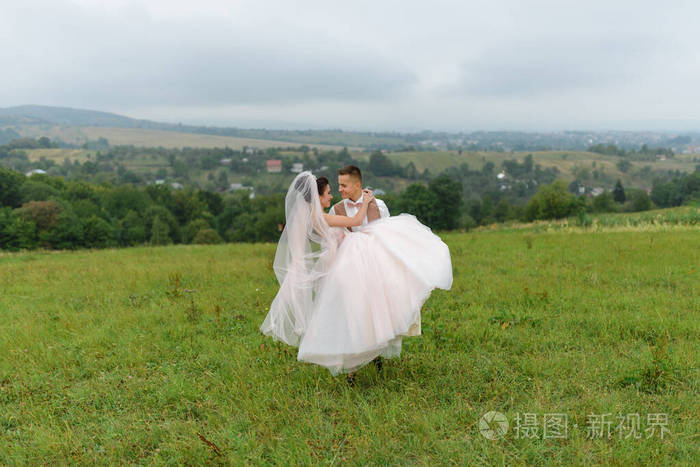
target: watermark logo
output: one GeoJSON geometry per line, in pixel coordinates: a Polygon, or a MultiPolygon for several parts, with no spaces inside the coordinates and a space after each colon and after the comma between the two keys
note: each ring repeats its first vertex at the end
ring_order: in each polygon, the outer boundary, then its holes
{"type": "Polygon", "coordinates": [[[498,439],[504,437],[508,430],[509,424],[505,415],[499,412],[491,411],[483,415],[479,421],[479,431],[484,437],[490,440],[498,439]]]}
{"type": "MultiPolygon", "coordinates": [[[[645,419],[638,413],[618,413],[615,420],[612,413],[586,414],[585,437],[589,439],[611,439],[615,437],[622,439],[641,439],[646,434],[645,439],[656,437],[661,439],[670,434],[668,413],[648,413],[646,417],[646,428],[641,422],[645,419]]],[[[569,417],[567,413],[525,413],[515,412],[512,430],[514,439],[568,439],[570,430],[569,417]]],[[[489,411],[479,419],[478,426],[480,433],[486,438],[490,440],[505,438],[509,428],[509,422],[505,414],[495,411],[489,411]]],[[[579,429],[579,425],[575,423],[570,428],[579,429]]]]}

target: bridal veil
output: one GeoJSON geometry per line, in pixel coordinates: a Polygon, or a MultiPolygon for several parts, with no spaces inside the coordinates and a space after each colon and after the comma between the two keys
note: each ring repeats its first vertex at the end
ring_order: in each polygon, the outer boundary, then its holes
{"type": "Polygon", "coordinates": [[[317,187],[316,179],[309,170],[298,174],[290,186],[285,198],[285,210],[286,222],[278,244],[273,266],[280,288],[260,329],[264,334],[293,346],[298,346],[301,337],[305,332],[313,308],[313,300],[337,250],[337,241],[333,239],[331,229],[324,218],[317,187]]]}

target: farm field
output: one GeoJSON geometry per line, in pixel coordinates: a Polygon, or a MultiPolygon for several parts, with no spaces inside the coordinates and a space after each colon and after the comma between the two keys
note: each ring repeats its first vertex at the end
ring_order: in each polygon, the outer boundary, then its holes
{"type": "MultiPolygon", "coordinates": [[[[232,149],[241,149],[247,146],[262,149],[273,147],[301,146],[302,143],[223,136],[148,129],[100,127],[41,126],[43,127],[23,127],[23,136],[36,137],[44,136],[57,137],[67,142],[80,144],[86,140],[97,140],[101,137],[107,138],[110,145],[132,145],[136,146],[174,148],[191,147],[207,148],[228,146],[232,149]]],[[[312,147],[341,150],[342,146],[307,144],[312,147]]]]}
{"type": "MultiPolygon", "coordinates": [[[[542,168],[556,167],[560,173],[559,177],[568,180],[573,180],[585,170],[589,172],[589,183],[596,183],[590,177],[593,170],[604,171],[607,176],[615,179],[620,178],[624,186],[643,186],[649,183],[637,172],[647,166],[656,171],[679,170],[683,172],[693,172],[700,161],[697,155],[678,155],[672,159],[649,161],[631,161],[631,168],[625,172],[619,170],[616,164],[623,158],[616,156],[609,156],[588,152],[566,151],[556,151],[484,152],[464,152],[460,155],[458,151],[425,151],[421,152],[395,152],[387,153],[387,157],[403,167],[412,161],[419,171],[429,169],[432,174],[437,174],[446,169],[466,163],[471,170],[480,170],[488,162],[493,162],[496,170],[500,170],[501,163],[506,160],[517,160],[521,163],[528,154],[532,154],[534,163],[542,166],[542,168]]],[[[367,161],[370,155],[360,155],[364,157],[367,161]]]]}

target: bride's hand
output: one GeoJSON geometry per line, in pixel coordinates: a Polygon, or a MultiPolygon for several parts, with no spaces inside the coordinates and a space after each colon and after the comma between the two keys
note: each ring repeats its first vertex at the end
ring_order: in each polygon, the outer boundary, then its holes
{"type": "Polygon", "coordinates": [[[363,189],[363,201],[369,202],[373,200],[374,198],[372,191],[368,189],[363,189]]]}

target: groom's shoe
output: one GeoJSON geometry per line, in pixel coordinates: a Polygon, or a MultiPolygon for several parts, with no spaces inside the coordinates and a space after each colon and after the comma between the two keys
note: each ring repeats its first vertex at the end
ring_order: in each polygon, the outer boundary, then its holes
{"type": "Polygon", "coordinates": [[[348,373],[347,376],[347,381],[350,386],[354,386],[356,381],[355,377],[355,373],[354,372],[352,373],[348,373]]]}
{"type": "Polygon", "coordinates": [[[376,367],[378,373],[381,373],[383,368],[383,363],[382,358],[381,356],[377,356],[373,361],[376,367]]]}

